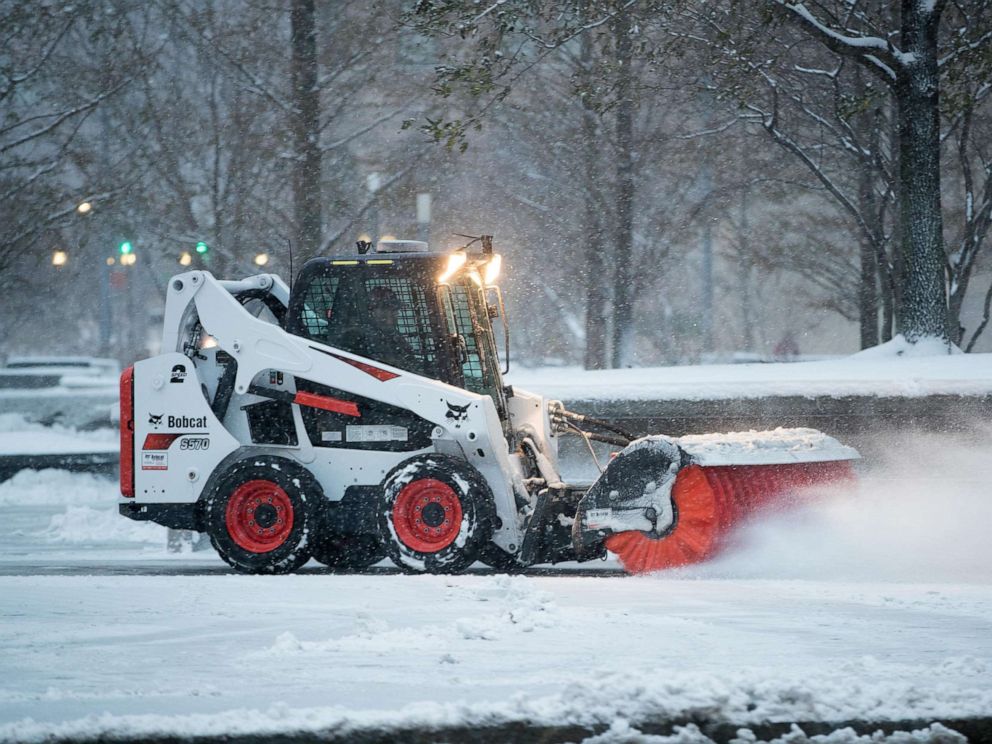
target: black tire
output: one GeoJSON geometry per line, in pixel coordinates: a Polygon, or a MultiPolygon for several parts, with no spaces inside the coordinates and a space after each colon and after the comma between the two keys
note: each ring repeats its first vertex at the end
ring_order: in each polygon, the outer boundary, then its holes
{"type": "Polygon", "coordinates": [[[386,558],[386,552],[376,535],[359,534],[355,535],[342,535],[324,534],[312,547],[313,557],[319,562],[333,569],[346,570],[364,570],[386,558]]]}
{"type": "Polygon", "coordinates": [[[392,471],[385,480],[378,512],[379,528],[386,551],[393,562],[408,573],[461,573],[478,558],[480,552],[491,540],[495,513],[492,495],[483,477],[471,466],[455,458],[442,455],[418,456],[406,461],[392,471]]]}
{"type": "Polygon", "coordinates": [[[264,455],[238,460],[222,474],[203,502],[204,522],[212,544],[222,559],[239,572],[258,574],[292,573],[311,558],[308,542],[316,523],[315,516],[324,496],[312,475],[302,466],[286,458],[264,455]]]}

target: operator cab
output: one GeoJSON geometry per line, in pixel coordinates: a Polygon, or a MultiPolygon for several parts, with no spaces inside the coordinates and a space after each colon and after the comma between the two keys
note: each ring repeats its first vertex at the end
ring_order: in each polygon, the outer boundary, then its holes
{"type": "Polygon", "coordinates": [[[293,287],[285,325],[287,332],[378,362],[491,397],[505,421],[505,395],[492,322],[503,302],[494,283],[501,258],[492,252],[488,235],[483,241],[483,253],[468,253],[464,249],[450,253],[429,252],[426,243],[415,241],[380,241],[375,251],[346,257],[316,258],[306,262],[293,287]],[[499,306],[490,306],[486,290],[494,292],[499,306]]]}

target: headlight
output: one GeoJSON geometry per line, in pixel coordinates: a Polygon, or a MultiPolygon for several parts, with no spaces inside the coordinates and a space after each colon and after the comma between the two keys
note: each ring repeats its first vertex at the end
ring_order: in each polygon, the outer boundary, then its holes
{"type": "Polygon", "coordinates": [[[462,268],[466,262],[467,256],[465,252],[459,251],[450,254],[446,268],[438,277],[438,282],[442,283],[446,281],[455,274],[458,270],[462,268]]]}
{"type": "Polygon", "coordinates": [[[499,275],[501,267],[501,254],[493,254],[485,268],[484,279],[485,286],[493,285],[496,281],[499,275]]]}

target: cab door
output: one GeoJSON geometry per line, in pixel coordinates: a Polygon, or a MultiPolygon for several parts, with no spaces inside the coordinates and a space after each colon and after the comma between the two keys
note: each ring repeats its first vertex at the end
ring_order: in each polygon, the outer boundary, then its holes
{"type": "Polygon", "coordinates": [[[440,305],[456,356],[455,370],[461,377],[459,385],[472,392],[490,396],[496,405],[501,420],[506,421],[506,402],[491,324],[482,288],[467,279],[439,286],[440,305]]]}

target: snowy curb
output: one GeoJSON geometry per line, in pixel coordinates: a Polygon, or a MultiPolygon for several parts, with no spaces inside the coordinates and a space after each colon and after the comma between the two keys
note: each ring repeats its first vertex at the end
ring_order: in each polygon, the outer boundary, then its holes
{"type": "Polygon", "coordinates": [[[983,718],[992,710],[992,689],[965,690],[937,683],[927,688],[908,683],[869,683],[852,676],[809,679],[798,676],[790,682],[739,675],[725,680],[703,675],[683,675],[679,681],[659,682],[645,675],[619,675],[569,684],[558,694],[529,700],[521,694],[504,703],[413,703],[397,710],[350,711],[341,707],[293,709],[281,702],[265,710],[234,709],[214,714],[193,714],[180,716],[99,714],[61,723],[36,722],[31,719],[0,725],[0,742],[37,742],[57,740],[119,740],[164,737],[285,736],[327,732],[339,737],[364,731],[416,730],[429,731],[455,728],[490,729],[517,723],[539,728],[568,726],[603,730],[624,722],[706,723],[742,727],[799,721],[841,725],[848,722],[946,721],[983,718]]]}

